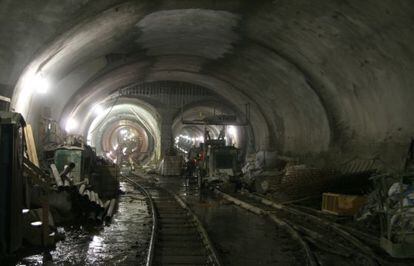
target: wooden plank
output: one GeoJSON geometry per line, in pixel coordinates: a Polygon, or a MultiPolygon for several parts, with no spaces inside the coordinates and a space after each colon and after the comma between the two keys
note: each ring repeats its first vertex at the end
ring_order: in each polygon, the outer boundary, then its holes
{"type": "Polygon", "coordinates": [[[34,140],[33,133],[31,125],[27,124],[25,128],[24,127],[24,131],[26,142],[27,150],[29,158],[29,159],[32,163],[38,167],[39,167],[39,162],[38,158],[35,144],[34,140]]]}
{"type": "Polygon", "coordinates": [[[24,158],[24,164],[25,166],[28,170],[32,171],[33,174],[40,177],[41,178],[45,178],[43,179],[48,180],[49,178],[41,169],[33,164],[28,158],[24,158]]]}

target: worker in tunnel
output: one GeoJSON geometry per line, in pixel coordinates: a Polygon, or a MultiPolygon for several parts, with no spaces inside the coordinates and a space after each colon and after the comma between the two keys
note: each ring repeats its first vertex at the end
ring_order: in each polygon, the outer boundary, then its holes
{"type": "Polygon", "coordinates": [[[219,133],[219,135],[217,139],[223,141],[225,140],[226,134],[225,126],[223,125],[219,133]]]}
{"type": "Polygon", "coordinates": [[[211,140],[210,132],[208,128],[205,128],[204,131],[204,140],[205,142],[211,140]]]}

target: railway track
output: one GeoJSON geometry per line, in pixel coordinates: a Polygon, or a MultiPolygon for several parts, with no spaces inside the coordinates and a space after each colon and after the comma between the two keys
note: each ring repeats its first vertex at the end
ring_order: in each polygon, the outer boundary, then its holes
{"type": "Polygon", "coordinates": [[[285,227],[292,237],[296,239],[301,245],[306,255],[308,265],[392,265],[374,252],[371,247],[360,240],[340,226],[332,222],[328,221],[292,206],[280,205],[263,198],[250,194],[227,194],[216,189],[215,192],[227,200],[239,206],[257,214],[267,217],[279,225],[285,227]]]}
{"type": "Polygon", "coordinates": [[[151,236],[146,265],[221,265],[220,261],[211,243],[205,230],[196,216],[178,196],[167,190],[150,183],[140,184],[128,177],[123,178],[141,191],[146,196],[153,220],[151,236]]]}

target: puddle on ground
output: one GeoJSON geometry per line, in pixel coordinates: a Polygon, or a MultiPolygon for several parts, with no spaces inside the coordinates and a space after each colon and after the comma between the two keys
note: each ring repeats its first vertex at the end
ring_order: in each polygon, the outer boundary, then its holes
{"type": "Polygon", "coordinates": [[[234,266],[245,265],[303,265],[305,262],[301,248],[284,230],[279,228],[274,224],[260,216],[253,214],[226,201],[216,197],[211,191],[203,191],[203,193],[199,193],[197,182],[190,182],[183,178],[166,178],[160,177],[159,184],[175,192],[186,201],[189,206],[195,213],[203,224],[224,265],[234,266]]]}
{"type": "MultiPolygon", "coordinates": [[[[129,183],[121,182],[121,190],[125,192],[119,199],[118,209],[111,222],[108,226],[94,227],[89,227],[85,226],[79,227],[65,228],[65,240],[58,242],[55,249],[50,252],[51,258],[45,265],[145,265],[148,245],[151,232],[151,216],[149,215],[145,198],[141,193],[133,188],[129,183]]],[[[21,260],[17,265],[43,265],[44,256],[41,254],[35,254],[21,260]]]]}

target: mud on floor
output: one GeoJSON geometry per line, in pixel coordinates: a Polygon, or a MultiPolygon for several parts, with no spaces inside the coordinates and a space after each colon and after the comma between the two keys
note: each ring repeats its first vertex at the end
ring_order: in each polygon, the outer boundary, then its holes
{"type": "Polygon", "coordinates": [[[152,220],[148,212],[147,204],[144,196],[130,185],[126,183],[121,183],[121,190],[125,192],[119,199],[118,210],[111,222],[108,226],[94,227],[81,226],[77,227],[65,228],[65,240],[58,242],[55,249],[50,252],[50,256],[41,253],[26,257],[20,261],[17,265],[117,265],[145,265],[148,245],[150,237],[152,220]]]}

